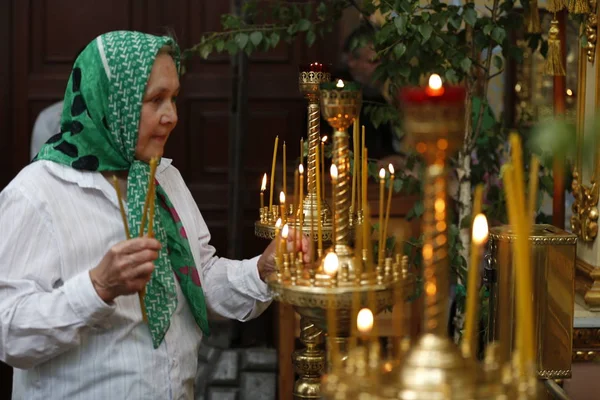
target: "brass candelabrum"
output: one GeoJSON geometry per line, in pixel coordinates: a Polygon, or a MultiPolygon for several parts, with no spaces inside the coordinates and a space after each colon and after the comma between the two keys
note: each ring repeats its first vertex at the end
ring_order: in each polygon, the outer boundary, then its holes
{"type": "MultiPolygon", "coordinates": [[[[408,295],[414,291],[415,279],[399,256],[395,260],[388,256],[378,265],[374,265],[369,244],[358,248],[351,241],[353,231],[361,233],[368,218],[362,219],[353,227],[353,217],[350,210],[350,156],[347,131],[358,115],[361,105],[361,91],[358,85],[339,81],[335,83],[323,82],[315,86],[316,75],[309,74],[304,79],[301,73],[301,89],[309,100],[309,118],[319,105],[315,100],[320,98],[320,107],[326,120],[334,128],[333,153],[333,163],[337,168],[337,177],[332,183],[333,196],[330,229],[331,245],[324,249],[319,247],[316,255],[310,255],[315,262],[305,263],[302,253],[287,252],[285,245],[276,258],[277,272],[269,277],[268,283],[276,300],[292,305],[301,318],[300,340],[306,347],[293,353],[292,361],[299,376],[294,386],[293,395],[295,399],[322,399],[322,375],[333,364],[343,361],[345,351],[348,347],[347,337],[351,336],[352,324],[356,317],[353,313],[360,306],[369,307],[375,315],[394,303],[393,292],[400,290],[408,295]],[[327,332],[329,355],[321,347],[327,332]]],[[[318,197],[311,195],[311,184],[316,187],[320,182],[311,179],[311,148],[319,144],[314,138],[318,131],[318,121],[309,122],[308,193],[303,205],[303,210],[309,224],[318,197]]],[[[317,232],[316,224],[321,224],[323,234],[328,226],[326,218],[314,218],[312,232],[317,232]]],[[[297,227],[294,216],[287,215],[288,228],[297,227]]],[[[283,228],[280,235],[274,235],[276,239],[285,241],[287,230],[283,228]]],[[[325,233],[322,242],[327,244],[325,233]]],[[[306,229],[302,229],[304,234],[308,233],[306,229]]]]}
{"type": "Polygon", "coordinates": [[[294,209],[294,205],[290,204],[284,210],[282,216],[281,206],[261,207],[258,220],[255,224],[255,234],[260,237],[270,239],[275,237],[275,224],[280,217],[287,222],[289,226],[302,231],[304,235],[313,235],[313,241],[317,240],[315,228],[311,232],[311,223],[313,226],[321,225],[322,239],[325,243],[332,243],[332,217],[330,208],[322,193],[319,206],[317,202],[317,150],[321,142],[320,122],[321,118],[320,99],[320,84],[332,81],[328,66],[320,63],[313,63],[300,66],[298,79],[299,89],[308,102],[307,111],[307,140],[308,148],[306,168],[306,192],[302,197],[299,209],[294,209]],[[302,213],[302,218],[299,218],[299,213],[302,213]]]}
{"type": "Polygon", "coordinates": [[[482,362],[477,361],[473,350],[464,345],[462,352],[449,338],[447,329],[449,304],[449,277],[447,201],[447,159],[463,145],[465,112],[464,106],[465,90],[457,87],[444,87],[439,76],[432,76],[428,89],[410,88],[402,90],[401,101],[405,132],[425,161],[424,212],[422,219],[422,230],[424,237],[422,252],[423,265],[424,333],[412,344],[402,337],[398,339],[394,354],[383,357],[379,342],[363,339],[363,344],[350,349],[343,365],[339,364],[324,377],[323,393],[325,399],[392,400],[442,400],[535,399],[542,398],[535,376],[535,369],[522,373],[520,364],[512,360],[502,364],[499,360],[497,341],[488,345],[482,362]]]}

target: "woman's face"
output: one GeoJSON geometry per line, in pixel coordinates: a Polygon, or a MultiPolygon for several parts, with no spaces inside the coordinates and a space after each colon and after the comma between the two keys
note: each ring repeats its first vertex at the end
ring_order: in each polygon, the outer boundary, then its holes
{"type": "Polygon", "coordinates": [[[175,63],[172,57],[165,53],[160,53],[156,58],[150,74],[143,99],[135,156],[139,160],[148,162],[153,157],[162,157],[168,137],[178,121],[177,110],[175,101],[180,89],[179,79],[175,63]]]}

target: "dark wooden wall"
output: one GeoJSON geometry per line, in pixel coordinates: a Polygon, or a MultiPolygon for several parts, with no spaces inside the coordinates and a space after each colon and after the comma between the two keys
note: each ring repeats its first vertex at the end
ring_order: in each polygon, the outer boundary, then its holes
{"type": "MultiPolygon", "coordinates": [[[[197,42],[202,33],[220,29],[220,15],[229,11],[229,0],[0,0],[0,140],[0,190],[28,163],[30,137],[35,118],[43,108],[61,99],[75,54],[86,44],[103,32],[122,29],[162,34],[168,27],[175,32],[182,47],[186,48],[197,42]]],[[[222,253],[226,251],[228,208],[228,143],[231,76],[228,56],[215,56],[206,61],[193,60],[182,82],[182,92],[178,100],[180,121],[167,146],[166,156],[173,158],[190,188],[211,230],[214,246],[222,253]]],[[[252,57],[249,69],[248,100],[249,119],[243,171],[245,182],[243,254],[248,257],[258,254],[265,244],[253,236],[253,223],[257,215],[259,186],[262,175],[269,168],[275,135],[288,143],[288,161],[298,156],[300,136],[305,132],[305,107],[297,86],[297,64],[315,61],[335,63],[341,41],[333,35],[308,49],[299,41],[291,45],[282,43],[273,51],[252,57]]],[[[0,364],[0,399],[10,398],[10,376],[0,364]]]]}

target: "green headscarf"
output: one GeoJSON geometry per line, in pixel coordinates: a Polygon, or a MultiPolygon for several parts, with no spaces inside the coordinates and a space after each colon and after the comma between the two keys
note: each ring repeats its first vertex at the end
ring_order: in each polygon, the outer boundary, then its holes
{"type": "MultiPolygon", "coordinates": [[[[35,160],[48,160],[80,170],[97,171],[117,171],[128,170],[127,193],[128,221],[132,237],[138,237],[149,180],[149,164],[135,159],[135,150],[137,142],[143,96],[154,61],[160,49],[169,45],[179,71],[179,49],[173,39],[128,31],[117,31],[101,35],[87,46],[75,62],[65,94],[60,133],[52,137],[41,149],[35,160]]],[[[209,335],[205,299],[185,231],[175,209],[162,187],[156,182],[157,207],[155,207],[154,224],[155,236],[162,244],[152,277],[146,288],[145,304],[154,348],[159,347],[170,324],[170,319],[177,306],[177,301],[174,274],[178,279],[196,321],[204,334],[209,335]]]]}

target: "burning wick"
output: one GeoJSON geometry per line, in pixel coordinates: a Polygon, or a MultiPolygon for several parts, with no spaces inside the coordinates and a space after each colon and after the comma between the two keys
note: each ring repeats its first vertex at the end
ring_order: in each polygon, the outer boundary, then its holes
{"type": "Polygon", "coordinates": [[[342,88],[344,87],[344,83],[342,79],[338,79],[336,86],[338,88],[342,88]]]}
{"type": "Polygon", "coordinates": [[[442,80],[440,76],[436,74],[432,74],[429,79],[428,88],[427,86],[426,91],[427,95],[436,97],[444,94],[444,90],[442,80]]]}
{"type": "Polygon", "coordinates": [[[373,314],[371,310],[367,308],[363,308],[358,312],[357,319],[357,327],[360,333],[364,335],[369,334],[373,326],[374,319],[373,314]]]}
{"type": "Polygon", "coordinates": [[[324,260],[324,269],[325,273],[331,276],[335,275],[337,273],[339,265],[338,255],[334,252],[329,252],[331,253],[328,253],[324,260]]]}
{"type": "Polygon", "coordinates": [[[472,239],[475,244],[479,245],[483,243],[487,240],[488,236],[488,227],[487,220],[484,214],[479,213],[475,218],[473,222],[472,239]]]}

